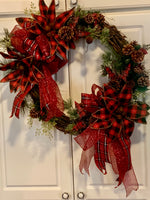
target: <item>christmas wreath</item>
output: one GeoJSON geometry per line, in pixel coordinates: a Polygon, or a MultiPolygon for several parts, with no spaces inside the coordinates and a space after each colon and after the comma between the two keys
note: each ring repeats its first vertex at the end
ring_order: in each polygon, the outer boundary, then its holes
{"type": "Polygon", "coordinates": [[[106,175],[106,168],[105,163],[110,163],[115,173],[118,174],[118,186],[123,182],[128,196],[132,190],[138,190],[138,185],[132,165],[130,153],[130,147],[131,143],[130,138],[133,132],[135,123],[139,123],[146,124],[146,119],[149,107],[144,100],[139,101],[139,94],[144,95],[148,89],[149,83],[149,78],[143,63],[144,57],[147,53],[146,49],[139,45],[136,41],[128,42],[126,37],[113,25],[110,25],[105,19],[104,15],[96,11],[85,11],[78,7],[62,13],[56,16],[55,9],[55,1],[53,0],[49,7],[45,4],[44,0],[39,0],[39,13],[32,13],[31,17],[20,17],[16,19],[18,25],[15,26],[11,32],[5,31],[5,37],[2,41],[7,49],[7,52],[0,52],[6,63],[1,63],[0,70],[8,72],[0,82],[9,82],[10,88],[10,92],[18,92],[13,103],[11,118],[14,114],[19,119],[20,108],[28,108],[30,113],[30,118],[37,118],[42,121],[53,126],[66,134],[75,135],[75,141],[80,145],[83,150],[79,167],[81,174],[83,169],[88,173],[91,159],[94,157],[95,163],[99,170],[106,175]],[[91,94],[81,93],[81,103],[75,102],[75,108],[73,108],[70,100],[63,100],[58,86],[52,76],[54,74],[68,62],[66,54],[69,49],[75,49],[75,42],[81,38],[84,38],[88,44],[92,43],[94,38],[98,40],[107,47],[108,51],[103,55],[102,74],[108,76],[108,82],[101,87],[95,84],[91,85],[91,94]]]}

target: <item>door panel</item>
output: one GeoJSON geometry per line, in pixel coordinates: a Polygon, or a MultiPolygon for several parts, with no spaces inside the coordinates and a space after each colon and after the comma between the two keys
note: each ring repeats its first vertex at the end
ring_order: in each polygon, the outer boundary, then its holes
{"type": "MultiPolygon", "coordinates": [[[[16,94],[10,94],[8,83],[4,84],[0,84],[0,109],[1,113],[0,118],[0,185],[0,200],[56,200],[61,199],[62,193],[66,192],[70,194],[70,200],[73,199],[72,163],[71,137],[57,131],[50,131],[54,137],[50,140],[49,135],[39,135],[37,131],[40,127],[40,122],[35,119],[31,129],[29,128],[28,119],[29,119],[28,114],[24,115],[21,115],[19,120],[14,117],[10,118],[13,101],[16,94]]],[[[62,93],[64,99],[69,98],[68,67],[66,64],[58,73],[55,77],[56,78],[62,93]]],[[[3,32],[3,28],[7,28],[11,31],[16,23],[14,18],[10,17],[2,17],[0,20],[0,35],[2,38],[3,32]]],[[[0,74],[0,79],[5,75],[0,74]]]]}
{"type": "MultiPolygon", "coordinates": [[[[38,11],[38,4],[39,0],[32,0],[34,1],[28,0],[0,0],[0,5],[1,3],[0,9],[0,13],[3,14],[21,14],[25,12],[23,11],[27,8],[31,8],[30,7],[32,1],[36,7],[38,11]]],[[[55,0],[56,4],[58,3],[58,4],[56,8],[58,12],[61,12],[65,10],[65,0],[59,0],[61,1],[55,0]]],[[[45,0],[46,3],[49,7],[49,5],[51,2],[51,0],[45,0]]]]}
{"type": "Polygon", "coordinates": [[[105,1],[101,0],[95,0],[94,2],[90,0],[67,0],[67,9],[69,9],[74,6],[75,6],[75,2],[76,3],[82,7],[82,8],[90,10],[89,9],[93,10],[91,9],[114,9],[119,8],[123,9],[126,8],[134,8],[149,7],[150,5],[150,4],[149,0],[125,0],[127,1],[121,0],[109,0],[105,1]]]}
{"type": "MultiPolygon", "coordinates": [[[[93,83],[100,84],[106,82],[106,78],[101,77],[99,80],[100,73],[99,68],[102,62],[100,58],[104,50],[99,41],[94,41],[94,43],[87,45],[85,41],[77,42],[77,49],[71,52],[70,57],[70,63],[69,65],[70,75],[71,97],[78,102],[80,102],[80,98],[81,92],[91,93],[91,87],[93,83]]],[[[125,191],[122,185],[115,189],[116,184],[115,181],[116,177],[108,164],[107,169],[108,174],[104,177],[101,173],[96,167],[93,160],[90,167],[90,177],[87,175],[81,175],[79,171],[79,165],[81,152],[81,148],[74,142],[73,146],[74,158],[75,185],[75,195],[79,192],[84,192],[87,200],[104,199],[125,199],[125,191]]],[[[149,144],[150,138],[148,130],[149,130],[149,119],[147,126],[141,125],[137,125],[134,131],[133,135],[131,139],[132,141],[131,154],[133,162],[133,166],[135,170],[140,187],[140,189],[136,192],[132,192],[128,199],[150,199],[150,176],[148,170],[150,166],[149,159],[150,146],[149,144]]],[[[110,23],[117,25],[120,30],[127,35],[129,41],[133,40],[137,40],[141,44],[150,44],[150,39],[149,35],[150,27],[149,29],[150,12],[136,12],[132,13],[128,12],[117,13],[107,13],[105,18],[109,19],[110,23]]],[[[150,55],[147,55],[145,61],[145,66],[149,71],[150,55]]],[[[148,99],[149,93],[147,97],[148,99]]]]}

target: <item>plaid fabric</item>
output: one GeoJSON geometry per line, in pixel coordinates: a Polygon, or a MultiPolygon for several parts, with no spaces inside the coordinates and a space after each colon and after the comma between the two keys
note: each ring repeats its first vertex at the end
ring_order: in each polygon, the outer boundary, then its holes
{"type": "Polygon", "coordinates": [[[95,152],[94,157],[95,163],[99,170],[104,174],[108,173],[106,172],[106,168],[105,163],[108,162],[109,164],[108,151],[108,146],[107,137],[102,131],[101,133],[101,137],[99,141],[95,144],[94,149],[95,147],[95,152]]]}
{"type": "MultiPolygon", "coordinates": [[[[14,58],[19,58],[18,52],[15,51],[15,50],[8,48],[7,47],[8,56],[13,56],[11,57],[14,58]]],[[[10,57],[6,57],[8,58],[10,57]]],[[[3,57],[4,57],[4,56],[3,55],[3,57]]]]}
{"type": "Polygon", "coordinates": [[[28,53],[33,54],[33,52],[35,52],[38,46],[38,45],[35,40],[31,40],[28,38],[26,38],[24,42],[25,48],[25,49],[28,53]]]}
{"type": "Polygon", "coordinates": [[[126,104],[127,102],[127,104],[131,101],[132,95],[132,89],[133,88],[129,87],[126,83],[123,88],[119,94],[118,97],[120,104],[126,104]]]}
{"type": "Polygon", "coordinates": [[[108,97],[114,99],[116,99],[117,95],[115,89],[114,89],[107,84],[104,84],[104,97],[108,97]]]}
{"type": "Polygon", "coordinates": [[[132,135],[134,128],[134,122],[124,118],[123,121],[122,125],[123,123],[123,130],[122,131],[124,136],[126,137],[130,137],[132,135]]]}
{"type": "Polygon", "coordinates": [[[19,89],[20,85],[20,79],[16,79],[18,80],[10,81],[10,91],[12,94],[13,90],[15,92],[19,89]]]}
{"type": "Polygon", "coordinates": [[[83,118],[86,114],[85,110],[83,110],[85,109],[81,107],[81,105],[76,102],[75,101],[75,106],[80,117],[81,118],[83,118]]]}
{"type": "MultiPolygon", "coordinates": [[[[109,138],[114,139],[116,137],[118,137],[121,132],[123,127],[122,126],[121,122],[118,120],[114,119],[113,121],[112,119],[112,126],[108,129],[106,130],[106,134],[107,134],[109,138]]],[[[125,126],[124,128],[126,128],[125,126]]]]}
{"type": "Polygon", "coordinates": [[[69,46],[67,45],[65,41],[61,40],[57,34],[55,34],[55,39],[57,42],[58,43],[67,50],[69,50],[69,46]]]}
{"type": "Polygon", "coordinates": [[[25,92],[21,92],[21,90],[17,95],[14,100],[12,111],[12,113],[10,117],[11,117],[15,114],[16,117],[19,118],[19,114],[21,105],[26,95],[27,95],[34,85],[31,86],[30,84],[26,89],[25,92]]]}
{"type": "Polygon", "coordinates": [[[59,46],[58,45],[56,50],[58,54],[63,58],[61,59],[67,60],[66,53],[66,51],[62,48],[59,46]]]}
{"type": "Polygon", "coordinates": [[[106,71],[109,76],[110,79],[115,79],[116,78],[116,74],[112,72],[112,71],[109,67],[105,67],[106,71]]]}
{"type": "Polygon", "coordinates": [[[1,78],[1,82],[4,82],[2,83],[7,82],[11,80],[16,80],[19,75],[20,77],[20,70],[15,70],[15,71],[10,73],[7,75],[2,79],[1,78]]]}
{"type": "Polygon", "coordinates": [[[11,70],[15,69],[16,63],[17,65],[18,61],[14,61],[12,62],[7,64],[0,67],[0,70],[5,71],[11,69],[13,69],[11,70]]]}
{"type": "Polygon", "coordinates": [[[138,105],[131,105],[127,107],[123,107],[125,114],[126,112],[126,117],[132,120],[146,117],[149,113],[148,112],[146,107],[145,104],[140,106],[138,105]]]}
{"type": "Polygon", "coordinates": [[[46,25],[47,27],[47,21],[46,17],[40,15],[32,14],[33,17],[40,26],[44,28],[46,25]]]}
{"type": "Polygon", "coordinates": [[[50,54],[52,57],[55,53],[58,46],[57,42],[52,38],[51,38],[49,43],[50,45],[50,54]]]}
{"type": "Polygon", "coordinates": [[[103,95],[103,89],[99,86],[95,84],[93,84],[91,90],[92,90],[92,94],[97,98],[99,99],[99,101],[101,100],[99,98],[103,95]],[[97,92],[96,94],[96,90],[98,90],[97,92]]]}
{"type": "Polygon", "coordinates": [[[102,120],[106,121],[104,120],[109,120],[111,116],[107,109],[103,108],[102,108],[98,110],[94,113],[92,113],[92,115],[93,117],[101,120],[102,122],[102,120]]]}
{"type": "Polygon", "coordinates": [[[48,8],[44,1],[45,0],[39,0],[39,7],[41,15],[46,16],[48,12],[48,8]]]}
{"type": "Polygon", "coordinates": [[[66,22],[73,13],[74,12],[74,8],[71,9],[71,10],[64,12],[57,16],[55,25],[55,29],[60,29],[62,25],[66,22]]]}
{"type": "Polygon", "coordinates": [[[16,18],[17,23],[23,28],[27,29],[34,25],[33,19],[32,21],[31,18],[27,18],[19,17],[21,18],[16,18]]]}
{"type": "Polygon", "coordinates": [[[117,109],[118,105],[118,101],[115,99],[114,99],[107,97],[103,97],[105,104],[110,113],[112,113],[117,109]]]}
{"type": "Polygon", "coordinates": [[[49,5],[48,14],[48,18],[50,23],[53,24],[54,24],[56,19],[55,6],[55,0],[52,0],[50,7],[49,5]]]}
{"type": "Polygon", "coordinates": [[[110,79],[113,80],[117,79],[124,80],[126,83],[127,79],[127,78],[131,68],[131,64],[130,64],[124,69],[126,70],[122,71],[122,73],[120,75],[113,73],[112,69],[111,69],[108,67],[105,68],[107,73],[108,74],[110,79]]]}
{"type": "Polygon", "coordinates": [[[93,121],[95,122],[89,126],[93,129],[106,129],[112,126],[112,121],[110,120],[103,121],[99,120],[95,120],[97,121],[93,121]]]}
{"type": "Polygon", "coordinates": [[[129,64],[125,70],[120,74],[120,78],[126,82],[127,80],[128,75],[131,69],[131,64],[129,64]]]}
{"type": "Polygon", "coordinates": [[[84,109],[89,112],[91,113],[96,111],[99,107],[98,102],[96,100],[94,95],[92,94],[88,94],[82,93],[81,96],[81,103],[84,105],[84,109]]]}

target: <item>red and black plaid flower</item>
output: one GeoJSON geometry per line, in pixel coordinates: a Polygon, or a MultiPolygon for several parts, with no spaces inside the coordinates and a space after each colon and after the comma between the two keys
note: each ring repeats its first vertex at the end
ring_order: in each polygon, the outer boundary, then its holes
{"type": "MultiPolygon", "coordinates": [[[[66,42],[59,37],[58,32],[60,29],[65,23],[73,13],[74,9],[72,9],[68,11],[62,13],[56,17],[55,8],[55,1],[53,0],[48,8],[44,1],[45,0],[39,0],[39,3],[40,15],[32,14],[32,15],[34,19],[30,18],[18,18],[16,19],[19,25],[30,33],[35,34],[36,38],[33,42],[38,44],[42,53],[45,57],[45,59],[49,59],[47,58],[52,57],[56,54],[59,54],[63,59],[67,60],[65,50],[69,50],[68,42],[66,42]],[[49,46],[49,48],[45,48],[45,44],[49,46]],[[44,39],[44,44],[43,42],[44,39]]],[[[26,38],[25,43],[30,39],[26,38]]]]}
{"type": "MultiPolygon", "coordinates": [[[[149,107],[147,104],[138,102],[135,104],[132,103],[132,89],[127,82],[120,92],[117,91],[108,84],[104,84],[103,89],[95,84],[92,87],[92,94],[82,94],[82,100],[80,105],[76,103],[76,107],[78,111],[80,118],[78,125],[80,122],[84,122],[83,125],[88,121],[87,126],[79,126],[78,128],[83,129],[81,133],[74,139],[82,148],[85,151],[89,149],[94,146],[95,150],[94,157],[96,165],[100,171],[106,174],[105,162],[112,162],[109,158],[108,151],[110,143],[113,148],[113,156],[116,161],[117,168],[117,172],[119,175],[119,185],[123,180],[126,172],[131,169],[132,166],[130,152],[130,137],[134,129],[134,122],[141,123],[146,123],[146,117],[149,113],[148,112],[149,107]],[[95,89],[99,88],[97,94],[95,94],[95,89]],[[115,145],[118,148],[115,151],[115,145]]],[[[115,75],[111,73],[112,79],[115,75]]]]}
{"type": "Polygon", "coordinates": [[[38,64],[32,62],[32,58],[30,57],[25,57],[19,54],[20,53],[13,50],[8,48],[8,50],[7,48],[8,54],[1,52],[0,53],[4,58],[9,59],[14,59],[11,62],[0,67],[0,70],[4,71],[11,70],[1,81],[2,82],[9,82],[10,86],[10,91],[13,92],[19,91],[18,95],[16,97],[14,102],[13,109],[12,113],[15,113],[16,117],[19,117],[19,112],[21,104],[24,98],[27,94],[33,87],[36,84],[38,84],[39,79],[43,78],[43,75],[38,68],[38,64]],[[13,110],[15,110],[16,107],[17,109],[17,113],[13,110]]]}

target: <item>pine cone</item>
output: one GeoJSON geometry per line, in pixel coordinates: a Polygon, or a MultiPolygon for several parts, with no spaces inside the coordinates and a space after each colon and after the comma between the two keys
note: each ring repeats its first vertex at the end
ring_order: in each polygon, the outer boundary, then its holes
{"type": "Polygon", "coordinates": [[[94,22],[94,18],[92,14],[87,14],[84,18],[85,22],[88,24],[92,24],[94,22]]]}
{"type": "Polygon", "coordinates": [[[141,87],[148,87],[149,85],[149,77],[147,76],[141,76],[137,81],[138,85],[141,87]]]}
{"type": "Polygon", "coordinates": [[[36,108],[34,108],[30,110],[30,116],[33,118],[38,118],[39,116],[39,112],[34,109],[36,108]]]}
{"type": "Polygon", "coordinates": [[[133,41],[129,43],[131,44],[129,45],[132,45],[134,47],[138,45],[137,41],[133,41]]]}
{"type": "Polygon", "coordinates": [[[132,60],[136,63],[141,63],[142,62],[144,58],[144,54],[142,50],[138,49],[140,50],[135,50],[131,55],[132,60]]]}
{"type": "Polygon", "coordinates": [[[68,26],[63,26],[63,27],[59,29],[58,34],[61,39],[67,41],[71,41],[69,40],[73,39],[74,35],[74,32],[72,28],[68,26]]]}
{"type": "Polygon", "coordinates": [[[100,14],[97,14],[96,19],[99,24],[103,25],[105,21],[105,19],[104,15],[100,14]]]}
{"type": "Polygon", "coordinates": [[[131,55],[135,49],[134,48],[131,44],[127,44],[123,46],[122,53],[125,55],[131,55]]]}
{"type": "Polygon", "coordinates": [[[133,69],[134,72],[138,74],[140,74],[144,73],[145,67],[143,65],[139,64],[140,65],[135,66],[133,69]]]}

